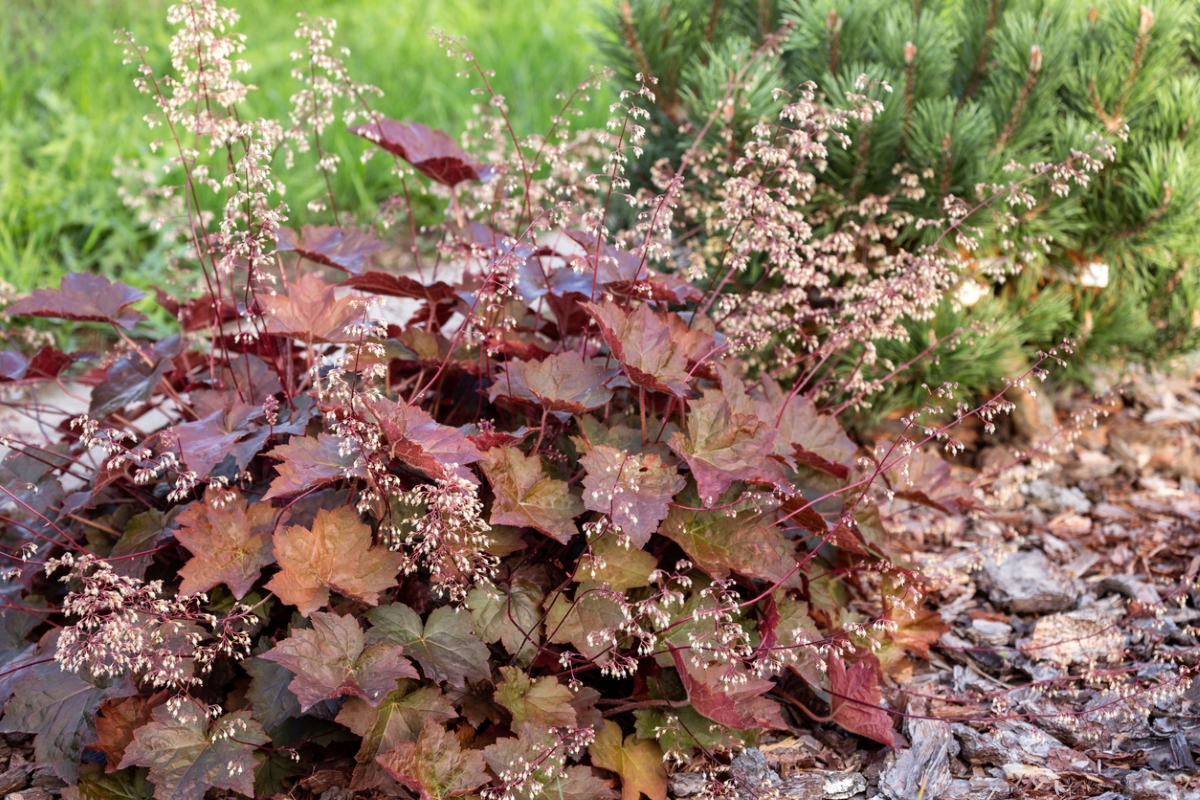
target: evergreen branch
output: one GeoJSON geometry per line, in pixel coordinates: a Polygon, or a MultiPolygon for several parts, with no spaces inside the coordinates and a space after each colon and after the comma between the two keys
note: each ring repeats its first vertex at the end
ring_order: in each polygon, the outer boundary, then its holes
{"type": "Polygon", "coordinates": [[[1095,81],[1088,82],[1093,106],[1111,134],[1121,128],[1123,113],[1142,65],[1155,15],[1145,6],[1141,6],[1138,35],[1135,45],[1131,66],[1121,93],[1118,98],[1111,116],[1106,114],[1095,90],[1095,81]]]}
{"type": "Polygon", "coordinates": [[[1139,36],[1135,45],[1133,60],[1129,74],[1126,79],[1125,85],[1114,109],[1114,116],[1116,120],[1120,120],[1133,88],[1135,81],[1143,62],[1146,46],[1149,40],[1149,31],[1147,25],[1147,30],[1139,36]]]}
{"type": "Polygon", "coordinates": [[[1117,240],[1125,240],[1141,234],[1153,225],[1165,214],[1173,196],[1173,189],[1168,183],[1163,182],[1164,197],[1161,203],[1140,223],[1124,230],[1117,234],[1117,240]]]}
{"type": "Polygon", "coordinates": [[[1042,64],[1041,51],[1039,46],[1035,44],[1031,49],[1030,65],[1028,74],[1009,119],[992,148],[991,154],[995,155],[1003,150],[1012,134],[1016,131],[1025,105],[1036,83],[1042,64]]]}
{"type": "Polygon", "coordinates": [[[1002,0],[992,0],[989,7],[980,48],[975,64],[964,89],[957,102],[954,114],[957,115],[963,106],[967,103],[982,79],[985,66],[992,42],[992,34],[996,25],[1002,0]]]}
{"type": "Polygon", "coordinates": [[[904,50],[905,70],[905,88],[904,97],[905,109],[902,123],[901,152],[906,152],[912,115],[915,103],[915,78],[917,49],[914,43],[910,41],[905,44],[904,50]]]}
{"type": "MultiPolygon", "coordinates": [[[[649,61],[639,39],[633,23],[632,9],[627,1],[621,3],[619,24],[627,45],[632,53],[639,70],[645,78],[649,79],[653,74],[649,61]]],[[[663,85],[662,91],[654,93],[656,103],[671,122],[678,125],[684,121],[677,103],[668,100],[666,95],[671,90],[663,85]]]]}
{"type": "Polygon", "coordinates": [[[950,148],[951,142],[951,136],[949,132],[943,137],[942,148],[943,163],[942,166],[942,175],[939,187],[939,206],[941,205],[941,201],[949,191],[951,183],[952,153],[950,148]]]}
{"type": "Polygon", "coordinates": [[[836,10],[830,10],[826,23],[830,36],[829,61],[829,69],[836,83],[837,80],[838,70],[839,49],[841,21],[837,14],[836,10]]]}
{"type": "Polygon", "coordinates": [[[713,0],[708,22],[705,32],[704,38],[705,42],[711,42],[713,38],[720,9],[722,4],[720,0],[713,0]]]}

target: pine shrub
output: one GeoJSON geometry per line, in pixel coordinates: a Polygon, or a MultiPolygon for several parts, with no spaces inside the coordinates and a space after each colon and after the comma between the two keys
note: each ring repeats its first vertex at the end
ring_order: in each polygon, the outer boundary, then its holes
{"type": "MultiPolygon", "coordinates": [[[[873,81],[864,94],[883,103],[882,113],[848,127],[854,146],[831,149],[819,193],[804,210],[820,232],[859,226],[854,208],[883,201],[903,227],[897,243],[929,241],[920,222],[940,218],[959,202],[973,208],[995,186],[1011,182],[1010,166],[1065,160],[1098,131],[1115,144],[1115,162],[1083,191],[1060,197],[1051,183],[1029,189],[1029,203],[1005,219],[971,216],[966,224],[982,228],[976,241],[960,248],[963,283],[928,324],[909,325],[911,337],[884,346],[882,355],[903,364],[932,346],[939,358],[922,360],[873,412],[920,402],[912,388],[952,380],[976,395],[997,386],[1033,352],[1072,337],[1077,347],[1068,375],[1086,377],[1095,363],[1133,359],[1155,362],[1196,347],[1200,320],[1197,224],[1200,220],[1200,138],[1195,131],[1200,92],[1195,46],[1198,18],[1195,3],[1166,0],[1141,5],[1135,0],[940,0],[903,3],[880,0],[626,0],[606,5],[604,53],[628,83],[641,73],[660,79],[647,151],[631,178],[651,186],[654,160],[677,155],[711,113],[718,110],[726,124],[709,136],[712,147],[744,143],[754,123],[778,113],[778,89],[791,93],[810,81],[826,103],[844,105],[864,73],[873,81]],[[730,78],[766,43],[770,51],[732,98],[725,97],[730,78]],[[969,331],[973,346],[954,349],[969,331]]],[[[748,286],[761,277],[751,269],[748,286]]]]}

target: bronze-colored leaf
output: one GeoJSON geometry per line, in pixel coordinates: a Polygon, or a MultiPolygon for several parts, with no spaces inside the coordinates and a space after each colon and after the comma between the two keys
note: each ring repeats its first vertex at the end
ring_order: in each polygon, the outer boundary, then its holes
{"type": "Polygon", "coordinates": [[[608,445],[596,444],[580,458],[580,463],[587,471],[583,482],[585,507],[608,515],[637,548],[643,547],[668,513],[670,502],[687,484],[673,464],[666,464],[658,454],[627,453],[608,445]]]}
{"type": "Polygon", "coordinates": [[[426,719],[416,742],[400,742],[393,748],[377,757],[377,761],[389,775],[407,788],[419,794],[420,800],[442,800],[467,794],[489,781],[483,754],[475,750],[463,750],[457,738],[448,732],[435,719],[426,719]]]}
{"type": "Polygon", "coordinates": [[[235,598],[240,600],[260,577],[262,568],[274,562],[272,537],[277,513],[268,503],[249,504],[237,489],[225,491],[210,491],[203,502],[195,502],[178,515],[179,528],[175,538],[194,555],[178,572],[183,579],[179,589],[182,594],[205,592],[222,583],[228,587],[235,598]]]}
{"type": "Polygon", "coordinates": [[[546,477],[540,456],[525,456],[518,448],[505,446],[489,450],[483,462],[483,467],[495,494],[490,519],[491,524],[531,527],[564,544],[579,532],[574,519],[585,510],[583,503],[569,488],[567,482],[546,477]]]}
{"type": "Polygon", "coordinates": [[[293,337],[305,342],[321,342],[342,343],[359,341],[360,335],[346,331],[351,326],[362,323],[365,317],[365,309],[362,303],[350,297],[336,298],[335,287],[327,284],[316,273],[304,273],[297,282],[289,284],[283,293],[273,295],[259,294],[257,298],[266,315],[266,328],[269,333],[293,337]]]}
{"type": "Polygon", "coordinates": [[[340,507],[333,511],[319,510],[310,530],[300,526],[291,526],[275,534],[275,556],[282,570],[267,583],[266,588],[276,593],[283,602],[296,606],[306,617],[328,603],[331,590],[371,605],[376,605],[380,593],[392,587],[403,562],[403,557],[382,547],[372,547],[371,529],[362,523],[356,510],[349,507],[340,507]]]}
{"type": "Polygon", "coordinates": [[[518,360],[507,361],[499,370],[489,391],[493,403],[499,395],[507,395],[539,404],[548,411],[577,414],[602,406],[612,398],[612,391],[605,385],[620,372],[606,367],[599,363],[586,361],[574,350],[556,355],[551,355],[540,361],[526,362],[518,360]]]}
{"type": "Polygon", "coordinates": [[[366,471],[355,452],[342,453],[340,439],[322,432],[316,437],[294,437],[286,444],[274,449],[266,455],[280,461],[276,466],[277,477],[273,481],[263,500],[306,491],[343,478],[365,477],[366,471]]]}
{"type": "Polygon", "coordinates": [[[691,394],[686,355],[672,337],[669,324],[653,312],[649,305],[644,303],[628,316],[617,304],[608,302],[603,304],[588,303],[583,306],[597,323],[605,341],[631,382],[646,389],[687,397],[691,394]]]}
{"type": "Polygon", "coordinates": [[[622,800],[638,800],[643,793],[650,800],[667,800],[667,776],[661,748],[655,741],[638,738],[635,733],[623,738],[620,727],[611,720],[606,720],[603,728],[596,736],[588,750],[594,766],[617,773],[622,781],[622,800]]]}
{"type": "Polygon", "coordinates": [[[366,401],[366,407],[376,419],[391,449],[392,456],[436,479],[446,479],[449,470],[472,483],[478,482],[467,465],[479,461],[482,456],[476,447],[459,429],[437,423],[430,415],[419,407],[382,398],[366,401]]]}
{"type": "Polygon", "coordinates": [[[138,729],[119,766],[122,770],[131,766],[149,767],[149,779],[155,786],[155,800],[201,800],[210,788],[225,789],[253,797],[255,768],[266,758],[257,748],[270,741],[259,724],[245,711],[228,714],[209,723],[208,706],[190,698],[179,709],[165,704],[153,710],[153,722],[138,729]]]}
{"type": "Polygon", "coordinates": [[[777,431],[753,414],[734,412],[725,398],[718,393],[709,391],[702,400],[692,403],[689,414],[687,435],[676,431],[667,444],[685,460],[691,469],[704,504],[710,507],[736,480],[771,486],[789,495],[795,490],[785,477],[781,464],[771,458],[777,431]]]}
{"type": "Polygon", "coordinates": [[[417,682],[404,680],[399,689],[390,693],[375,707],[356,697],[348,697],[335,720],[362,738],[350,787],[356,791],[381,787],[390,782],[390,778],[376,760],[377,756],[392,749],[401,742],[416,742],[426,719],[442,724],[458,716],[454,708],[438,689],[431,687],[418,688],[417,682]]]}
{"type": "Polygon", "coordinates": [[[575,727],[577,718],[571,690],[551,675],[532,679],[523,670],[513,667],[500,667],[502,681],[496,685],[495,700],[511,712],[514,726],[526,723],[551,727],[575,727]]]}

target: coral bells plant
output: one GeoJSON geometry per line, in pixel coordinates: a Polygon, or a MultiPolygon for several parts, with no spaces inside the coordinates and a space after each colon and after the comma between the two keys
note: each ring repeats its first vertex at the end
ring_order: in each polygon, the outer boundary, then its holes
{"type": "MultiPolygon", "coordinates": [[[[504,98],[458,40],[443,40],[477,82],[486,102],[462,139],[374,112],[375,89],[352,82],[335,53],[332,21],[302,19],[292,125],[245,117],[235,13],[203,0],[172,7],[171,74],[159,74],[130,34],[118,37],[157,113],[178,185],[157,194],[192,244],[193,297],[158,297],[178,332],[151,338],[137,289],[78,273],[7,306],[14,329],[31,316],[102,325],[118,342],[107,354],[4,351],[4,380],[86,394],[87,412],[53,420],[50,404],[10,404],[47,422],[49,440],[11,440],[0,468],[0,552],[5,560],[1,731],[35,733],[35,753],[82,797],[153,794],[160,800],[199,800],[212,786],[255,797],[291,791],[321,763],[354,760],[329,786],[433,798],[665,797],[668,764],[696,757],[714,763],[806,711],[887,746],[894,738],[881,690],[909,652],[923,654],[944,628],[922,604],[921,578],[891,558],[886,522],[899,502],[959,515],[978,499],[927,446],[954,445],[948,428],[927,421],[944,404],[953,421],[1003,412],[1002,395],[975,409],[953,406],[951,386],[933,390],[893,440],[862,449],[844,433],[837,414],[869,399],[897,368],[874,357],[876,342],[900,335],[957,285],[954,252],[972,242],[968,211],[952,204],[934,244],[905,251],[894,238],[887,205],[857,208],[858,232],[821,239],[798,209],[819,186],[829,148],[848,144],[842,129],[879,111],[864,94],[832,109],[803,86],[744,148],[710,147],[723,122],[716,115],[679,159],[655,165],[659,191],[628,195],[625,166],[639,154],[654,80],[620,96],[607,131],[572,133],[569,119],[600,77],[568,96],[548,135],[521,138],[507,121],[504,98]],[[345,123],[363,138],[366,168],[394,172],[396,194],[366,226],[332,195],[317,202],[332,224],[290,229],[280,176],[294,150],[319,149],[323,130],[345,123]],[[410,199],[421,192],[444,201],[442,224],[418,226],[410,199]],[[831,385],[825,364],[857,361],[847,383],[831,385]],[[731,293],[753,271],[771,288],[731,293]]],[[[1044,179],[1063,192],[1098,165],[1104,145],[994,188],[981,208],[1002,214],[1029,201],[1023,186],[1044,179]]],[[[327,154],[317,164],[327,174],[344,166],[327,154]]]]}

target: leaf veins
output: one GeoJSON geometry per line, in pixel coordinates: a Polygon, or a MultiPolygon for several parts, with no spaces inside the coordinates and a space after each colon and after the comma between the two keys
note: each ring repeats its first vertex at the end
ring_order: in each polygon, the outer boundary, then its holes
{"type": "Polygon", "coordinates": [[[381,547],[372,547],[371,529],[361,521],[355,508],[341,507],[333,511],[319,510],[311,529],[293,525],[275,534],[275,556],[282,570],[265,585],[285,602],[295,606],[306,616],[329,603],[331,590],[371,605],[377,605],[379,593],[392,587],[403,562],[403,556],[381,547]]]}

